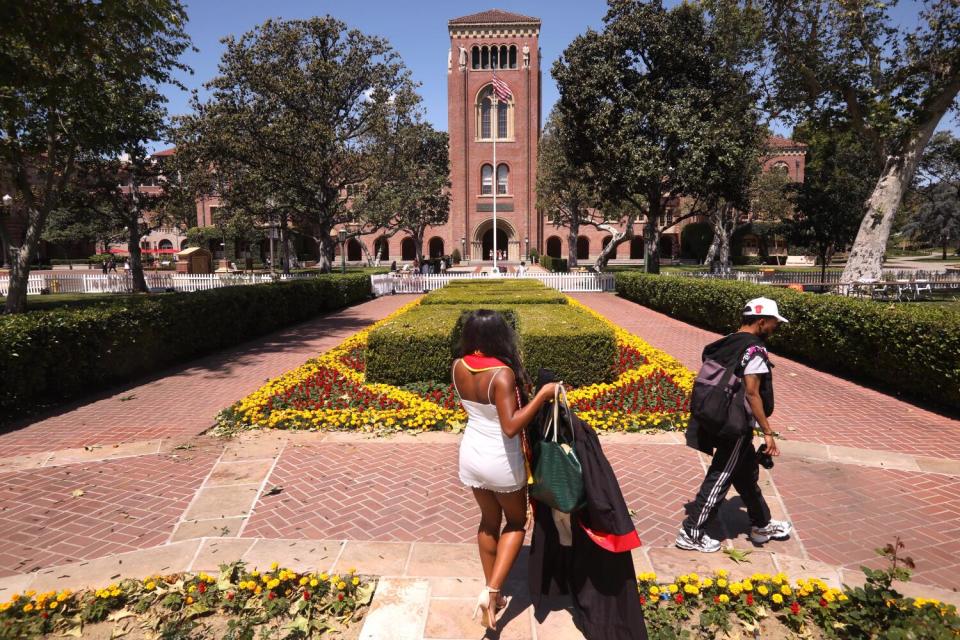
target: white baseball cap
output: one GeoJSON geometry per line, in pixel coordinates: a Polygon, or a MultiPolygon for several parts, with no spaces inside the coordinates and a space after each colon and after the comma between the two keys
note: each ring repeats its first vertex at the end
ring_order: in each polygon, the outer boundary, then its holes
{"type": "Polygon", "coordinates": [[[747,302],[743,310],[743,316],[768,317],[774,318],[784,323],[789,323],[787,319],[780,315],[777,303],[771,299],[763,297],[753,299],[747,302]]]}

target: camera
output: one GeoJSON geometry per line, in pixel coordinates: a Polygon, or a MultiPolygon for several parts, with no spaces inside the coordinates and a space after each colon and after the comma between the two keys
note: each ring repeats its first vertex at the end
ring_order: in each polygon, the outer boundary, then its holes
{"type": "Polygon", "coordinates": [[[766,469],[770,469],[774,467],[774,462],[772,456],[766,452],[768,446],[764,443],[757,449],[756,456],[756,460],[758,464],[766,469]]]}

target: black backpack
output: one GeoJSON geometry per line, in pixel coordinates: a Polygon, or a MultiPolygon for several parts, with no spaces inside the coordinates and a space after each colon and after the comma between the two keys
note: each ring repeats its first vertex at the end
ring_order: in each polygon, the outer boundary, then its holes
{"type": "Polygon", "coordinates": [[[698,426],[714,436],[725,439],[736,439],[752,433],[754,423],[754,419],[745,396],[745,387],[742,377],[735,375],[739,364],[738,360],[726,367],[716,360],[706,359],[703,364],[695,380],[690,405],[692,419],[696,420],[698,426]]]}

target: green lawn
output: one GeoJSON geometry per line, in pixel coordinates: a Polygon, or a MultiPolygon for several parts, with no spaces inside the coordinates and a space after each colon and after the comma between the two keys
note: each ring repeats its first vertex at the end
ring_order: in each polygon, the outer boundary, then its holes
{"type": "MultiPolygon", "coordinates": [[[[111,306],[119,304],[135,304],[144,300],[164,294],[112,294],[108,293],[100,294],[68,293],[64,294],[36,295],[27,295],[27,312],[63,308],[79,308],[95,306],[111,306]]],[[[0,305],[5,304],[5,297],[0,297],[0,305]]]]}

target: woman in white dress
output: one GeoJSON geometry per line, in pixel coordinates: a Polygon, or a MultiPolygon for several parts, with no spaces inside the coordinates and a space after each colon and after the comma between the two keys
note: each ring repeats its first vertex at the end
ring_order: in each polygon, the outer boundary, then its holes
{"type": "Polygon", "coordinates": [[[525,389],[531,381],[521,365],[515,333],[499,312],[479,310],[470,314],[463,325],[459,357],[453,364],[452,379],[468,418],[459,453],[459,474],[461,481],[472,489],[481,511],[481,520],[478,530],[478,546],[486,584],[477,601],[473,617],[482,612],[481,622],[490,629],[496,628],[496,611],[506,606],[508,600],[497,596],[523,544],[527,514],[526,501],[527,470],[520,435],[547,400],[553,398],[555,383],[547,384],[527,403],[525,389]]]}

